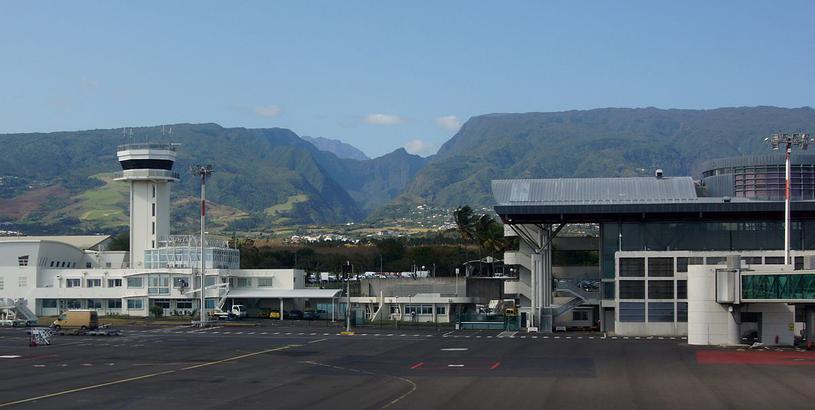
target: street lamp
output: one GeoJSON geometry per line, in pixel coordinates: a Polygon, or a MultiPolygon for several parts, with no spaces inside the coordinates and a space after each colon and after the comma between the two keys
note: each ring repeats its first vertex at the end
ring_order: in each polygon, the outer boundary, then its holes
{"type": "Polygon", "coordinates": [[[793,145],[800,147],[802,150],[806,150],[810,141],[809,135],[805,133],[795,133],[791,134],[781,133],[776,133],[766,138],[763,141],[770,144],[773,150],[778,150],[782,145],[785,149],[785,208],[784,231],[784,263],[785,269],[788,269],[790,264],[790,248],[791,212],[790,206],[791,200],[790,186],[791,174],[791,149],[793,145]]]}
{"type": "MultiPolygon", "coordinates": [[[[205,244],[206,210],[205,187],[207,178],[212,175],[213,169],[213,165],[194,165],[189,168],[193,175],[201,177],[201,213],[200,226],[201,234],[200,278],[201,282],[200,307],[200,321],[199,326],[203,328],[206,324],[205,289],[205,244]]],[[[282,318],[282,310],[281,315],[282,318]]]]}

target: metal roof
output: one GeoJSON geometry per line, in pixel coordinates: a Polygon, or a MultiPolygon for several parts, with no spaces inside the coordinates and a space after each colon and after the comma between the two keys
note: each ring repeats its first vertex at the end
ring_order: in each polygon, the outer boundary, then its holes
{"type": "Polygon", "coordinates": [[[293,298],[314,299],[327,299],[335,297],[342,289],[321,289],[311,288],[289,289],[274,289],[248,288],[246,289],[229,289],[227,296],[229,298],[278,298],[289,299],[293,298]]]}
{"type": "Polygon", "coordinates": [[[0,237],[0,242],[18,242],[47,241],[58,242],[73,246],[79,249],[84,250],[90,249],[109,239],[110,235],[78,235],[76,236],[10,236],[0,237]]]}
{"type": "Polygon", "coordinates": [[[625,177],[621,178],[580,178],[492,180],[492,190],[495,201],[500,206],[514,205],[625,204],[694,202],[698,200],[693,180],[689,177],[625,177]]]}

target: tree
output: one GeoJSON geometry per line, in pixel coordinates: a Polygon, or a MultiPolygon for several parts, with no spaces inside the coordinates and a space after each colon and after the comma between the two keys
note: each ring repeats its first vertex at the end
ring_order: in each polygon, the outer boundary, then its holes
{"type": "Polygon", "coordinates": [[[125,231],[111,238],[107,250],[112,251],[129,251],[129,232],[125,231]]]}
{"type": "Polygon", "coordinates": [[[466,206],[459,207],[454,210],[453,214],[457,230],[463,243],[465,244],[471,241],[475,238],[475,224],[477,219],[471,207],[464,205],[466,206]]]}

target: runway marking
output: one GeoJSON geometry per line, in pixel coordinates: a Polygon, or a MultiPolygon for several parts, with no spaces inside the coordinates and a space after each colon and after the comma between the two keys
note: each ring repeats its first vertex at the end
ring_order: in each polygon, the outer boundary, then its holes
{"type": "Polygon", "coordinates": [[[265,332],[262,332],[259,334],[263,335],[267,335],[269,333],[265,332]]]}
{"type": "Polygon", "coordinates": [[[448,335],[456,331],[454,330],[451,331],[446,333],[445,333],[442,335],[443,337],[448,335]]]}
{"type": "Polygon", "coordinates": [[[461,368],[465,366],[462,364],[448,364],[447,367],[457,368],[461,368]]]}
{"type": "Polygon", "coordinates": [[[323,339],[312,340],[314,341],[309,341],[308,344],[312,344],[321,342],[327,340],[326,338],[321,338],[323,339]]]}
{"type": "Polygon", "coordinates": [[[417,334],[415,334],[411,336],[415,337],[419,337],[421,335],[417,334]]]}
{"type": "Polygon", "coordinates": [[[564,337],[567,339],[571,339],[573,337],[569,336],[564,337]]]}
{"type": "Polygon", "coordinates": [[[560,339],[560,336],[554,336],[554,339],[560,339]]]}
{"type": "Polygon", "coordinates": [[[539,337],[537,336],[531,336],[532,339],[536,339],[539,337]]]}
{"type": "Polygon", "coordinates": [[[302,346],[293,344],[232,357],[177,369],[147,374],[139,376],[88,386],[71,389],[10,402],[0,403],[0,407],[6,407],[64,395],[115,385],[152,378],[160,376],[194,369],[242,359],[272,352],[279,351],[302,346]]]}
{"type": "Polygon", "coordinates": [[[587,338],[592,340],[596,338],[593,336],[590,336],[587,338]]]}
{"type": "Polygon", "coordinates": [[[12,359],[22,357],[19,355],[2,355],[1,357],[0,355],[0,359],[12,359]]]}
{"type": "Polygon", "coordinates": [[[394,335],[392,334],[388,334],[385,336],[391,337],[394,335]]]}
{"type": "Polygon", "coordinates": [[[256,332],[250,332],[247,334],[252,335],[256,334],[256,332]]]}
{"type": "MultiPolygon", "coordinates": [[[[325,336],[329,335],[329,333],[323,333],[324,337],[325,336]]],[[[363,335],[365,335],[364,333],[363,335]]]]}
{"type": "Polygon", "coordinates": [[[467,348],[442,348],[441,351],[465,351],[470,350],[467,348]]]}
{"type": "Polygon", "coordinates": [[[316,333],[311,333],[308,335],[312,336],[316,335],[316,333]]]}
{"type": "Polygon", "coordinates": [[[501,362],[495,362],[495,363],[491,365],[490,370],[493,370],[501,366],[501,362]]]}
{"type": "Polygon", "coordinates": [[[424,362],[419,362],[414,364],[409,368],[412,369],[416,369],[423,366],[424,364],[424,362]]]}
{"type": "Polygon", "coordinates": [[[42,364],[36,364],[38,365],[33,365],[33,367],[38,368],[43,368],[47,366],[42,364]]]}

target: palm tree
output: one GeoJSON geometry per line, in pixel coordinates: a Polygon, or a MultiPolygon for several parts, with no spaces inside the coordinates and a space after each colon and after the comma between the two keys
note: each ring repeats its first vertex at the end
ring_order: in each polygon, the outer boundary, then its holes
{"type": "Polygon", "coordinates": [[[461,238],[462,242],[466,243],[473,240],[475,237],[475,228],[476,218],[471,207],[464,205],[466,206],[458,207],[454,212],[454,218],[458,232],[461,238]]]}

